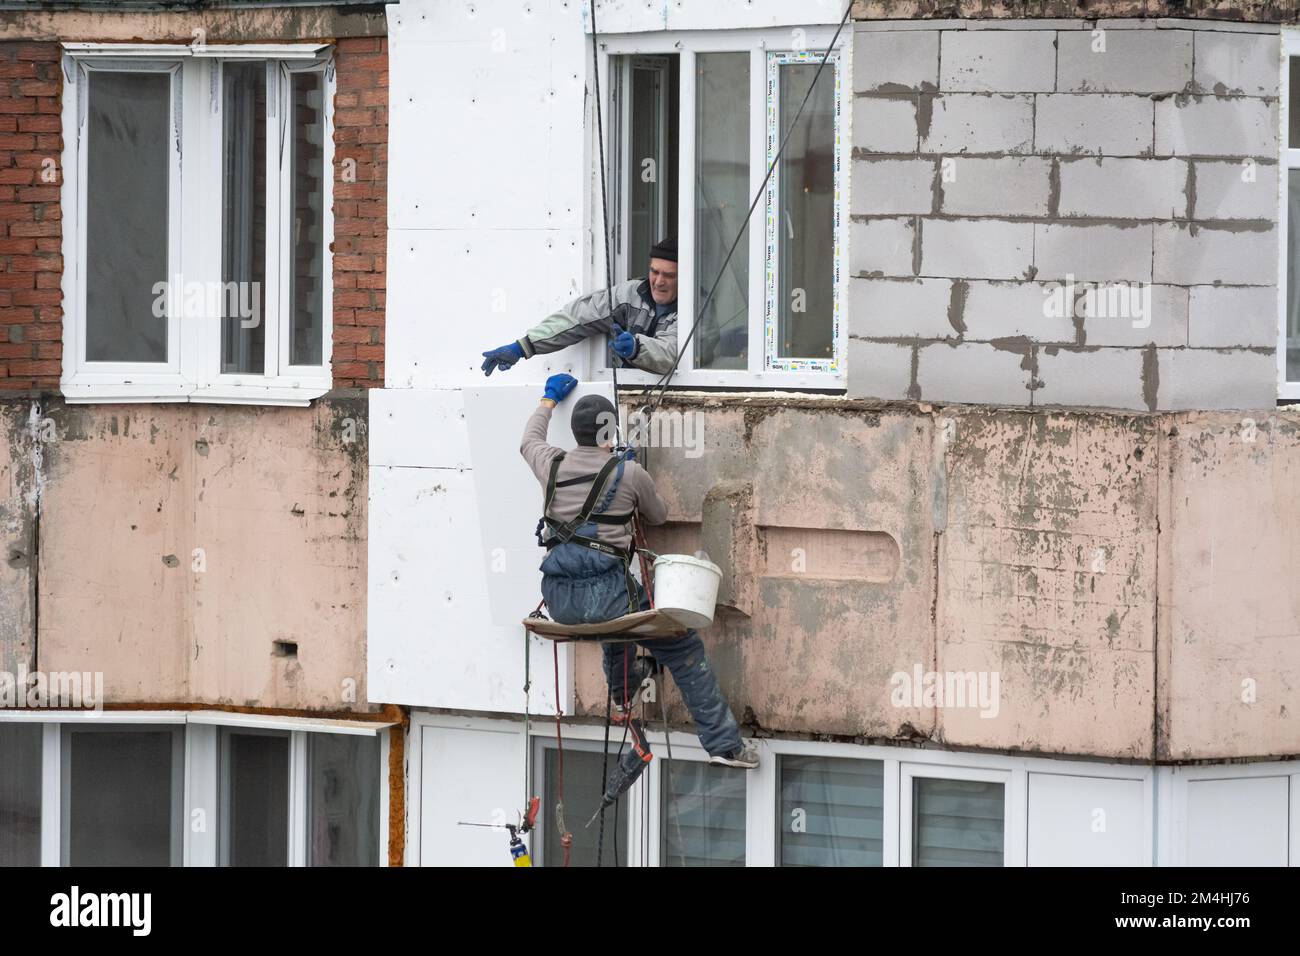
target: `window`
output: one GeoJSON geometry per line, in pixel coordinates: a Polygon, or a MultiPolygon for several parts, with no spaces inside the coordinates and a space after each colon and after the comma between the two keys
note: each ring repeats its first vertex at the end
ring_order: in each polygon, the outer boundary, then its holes
{"type": "Polygon", "coordinates": [[[679,90],[679,56],[621,56],[613,68],[613,102],[620,120],[611,131],[619,138],[614,145],[619,171],[614,180],[618,198],[616,206],[625,215],[615,238],[616,273],[630,277],[642,274],[649,257],[650,247],[658,240],[677,231],[677,185],[679,90]]]}
{"type": "Polygon", "coordinates": [[[39,724],[0,723],[0,767],[5,768],[0,775],[0,867],[11,866],[31,867],[40,865],[41,779],[42,729],[39,724]]]}
{"type": "MultiPolygon", "coordinates": [[[[847,141],[843,50],[834,50],[814,86],[821,56],[834,31],[807,30],[806,50],[782,50],[791,33],[692,34],[601,39],[614,53],[606,60],[609,94],[610,227],[616,282],[646,275],[649,242],[676,233],[679,247],[678,345],[684,343],[698,312],[699,323],[673,381],[683,385],[757,385],[832,388],[843,387],[846,251],[842,208],[847,192],[847,141]],[[749,221],[745,215],[783,141],[786,145],[749,221]],[[726,254],[744,226],[744,232],[729,262],[726,254]]],[[[630,370],[619,380],[655,382],[659,376],[630,370]]]]}
{"type": "Polygon", "coordinates": [[[202,712],[36,717],[32,712],[0,712],[0,866],[376,866],[386,863],[387,779],[387,723],[202,712]]]}
{"type": "Polygon", "coordinates": [[[668,866],[744,866],[746,858],[746,771],[694,761],[675,761],[667,771],[660,767],[662,785],[661,864],[668,866]]]}
{"type": "Polygon", "coordinates": [[[308,736],[309,798],[307,808],[308,866],[376,866],[379,859],[379,809],[380,745],[377,736],[342,735],[315,733],[308,736]]]}
{"type": "Polygon", "coordinates": [[[1300,31],[1282,31],[1283,63],[1281,108],[1282,116],[1281,173],[1283,177],[1282,206],[1279,226],[1282,237],[1280,242],[1282,293],[1279,297],[1281,311],[1278,350],[1279,398],[1300,399],[1300,31]]]}
{"type": "Polygon", "coordinates": [[[221,863],[225,866],[287,866],[289,858],[289,831],[290,735],[286,732],[221,728],[222,806],[219,834],[221,863]]]}
{"type": "Polygon", "coordinates": [[[332,144],[330,113],[332,63],[319,45],[274,47],[197,47],[66,44],[64,111],[64,256],[70,281],[65,301],[65,364],[62,389],[70,401],[205,401],[304,404],[330,389],[331,290],[329,256],[332,144]]]}
{"type": "Polygon", "coordinates": [[[883,765],[881,761],[790,755],[780,755],[778,768],[780,805],[778,814],[777,857],[781,866],[883,866],[883,816],[884,804],[883,765]]]}
{"type": "Polygon", "coordinates": [[[181,864],[183,849],[183,737],[180,728],[121,725],[65,725],[62,740],[62,809],[61,864],[67,866],[172,866],[181,864]]]}
{"type": "MultiPolygon", "coordinates": [[[[569,859],[571,867],[593,867],[598,863],[599,822],[585,826],[599,808],[603,785],[601,753],[566,742],[564,751],[565,809],[565,825],[574,837],[569,859]]],[[[558,749],[551,742],[543,748],[546,792],[542,803],[543,813],[538,823],[542,838],[542,852],[536,855],[545,867],[563,866],[563,849],[556,831],[554,810],[560,798],[558,749]]],[[[616,816],[612,809],[607,810],[602,865],[628,866],[628,810],[625,802],[616,816]]],[[[617,758],[617,750],[613,745],[606,762],[606,771],[611,770],[617,758]]]]}
{"type": "MultiPolygon", "coordinates": [[[[755,741],[762,757],[759,769],[747,772],[709,765],[696,737],[688,731],[672,733],[672,761],[660,730],[646,728],[655,758],[620,803],[620,817],[629,823],[617,840],[629,866],[904,866],[1149,865],[1162,861],[1175,863],[1185,814],[1171,818],[1173,834],[1156,854],[1157,790],[1173,785],[1174,807],[1188,803],[1178,780],[1246,776],[1290,776],[1291,793],[1300,793],[1300,770],[1277,763],[1253,767],[1156,768],[1054,757],[1034,757],[763,737],[755,741]]],[[[409,772],[413,787],[446,789],[438,782],[467,775],[492,780],[504,795],[517,791],[518,752],[502,751],[487,762],[470,739],[454,751],[440,746],[424,755],[413,745],[409,772]]],[[[565,723],[566,818],[578,842],[598,790],[602,726],[565,723]]],[[[528,843],[536,860],[559,863],[550,846],[557,789],[553,729],[543,723],[532,726],[534,790],[544,801],[537,834],[528,843]]],[[[423,804],[413,828],[426,841],[456,830],[458,821],[476,819],[495,799],[476,793],[463,803],[423,804]]],[[[433,729],[486,740],[503,735],[503,720],[415,713],[411,732],[433,729]]],[[[472,843],[441,862],[478,866],[486,847],[495,855],[501,844],[472,843]]],[[[1269,820],[1253,831],[1276,835],[1279,803],[1272,803],[1269,820]]],[[[1291,826],[1292,855],[1300,844],[1300,826],[1291,826]]],[[[1204,802],[1207,820],[1219,804],[1204,802]]],[[[620,740],[611,734],[611,758],[620,740]]],[[[575,842],[573,866],[581,859],[575,842]]]]}
{"type": "Polygon", "coordinates": [[[902,774],[902,819],[908,831],[902,840],[903,866],[945,866],[1002,867],[1006,861],[1008,837],[1006,806],[1007,774],[996,771],[967,770],[953,767],[923,767],[905,764],[902,774]]]}

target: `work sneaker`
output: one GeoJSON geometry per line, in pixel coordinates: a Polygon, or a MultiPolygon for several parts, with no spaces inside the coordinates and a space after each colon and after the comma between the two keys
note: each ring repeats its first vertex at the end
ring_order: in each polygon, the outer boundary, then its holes
{"type": "Polygon", "coordinates": [[[719,765],[749,770],[759,767],[759,757],[757,749],[753,744],[743,743],[741,749],[722,755],[714,755],[710,757],[709,764],[719,765]]]}

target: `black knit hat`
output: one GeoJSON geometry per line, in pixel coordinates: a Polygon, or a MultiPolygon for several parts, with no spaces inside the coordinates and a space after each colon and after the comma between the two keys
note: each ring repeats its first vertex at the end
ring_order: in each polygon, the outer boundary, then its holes
{"type": "Polygon", "coordinates": [[[651,247],[650,254],[650,258],[657,258],[674,262],[678,262],[677,243],[677,238],[675,236],[663,239],[651,247]]]}
{"type": "Polygon", "coordinates": [[[598,443],[597,438],[605,428],[605,437],[612,442],[615,436],[616,411],[614,406],[604,395],[586,395],[576,403],[571,416],[571,425],[574,437],[579,446],[595,447],[598,443]]]}

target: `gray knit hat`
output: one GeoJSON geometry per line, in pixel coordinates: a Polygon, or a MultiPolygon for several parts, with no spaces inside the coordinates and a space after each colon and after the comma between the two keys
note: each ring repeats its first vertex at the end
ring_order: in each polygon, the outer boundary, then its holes
{"type": "Polygon", "coordinates": [[[606,440],[612,440],[615,434],[614,427],[617,420],[615,406],[604,396],[592,394],[584,397],[578,401],[573,410],[571,418],[571,425],[574,437],[579,446],[595,447],[598,443],[598,436],[604,428],[606,440]]]}

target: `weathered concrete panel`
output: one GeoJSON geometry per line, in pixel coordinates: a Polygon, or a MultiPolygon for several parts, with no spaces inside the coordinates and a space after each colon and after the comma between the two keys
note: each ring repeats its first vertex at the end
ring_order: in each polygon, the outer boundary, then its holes
{"type": "Polygon", "coordinates": [[[1160,759],[1204,759],[1300,753],[1300,590],[1294,586],[1300,551],[1300,417],[1289,409],[1248,414],[1190,413],[1164,424],[1160,455],[1167,467],[1162,475],[1159,646],[1160,759]]]}
{"type": "Polygon", "coordinates": [[[36,519],[40,474],[34,455],[40,433],[38,405],[27,402],[0,403],[0,672],[15,673],[21,665],[34,667],[34,580],[33,567],[36,554],[36,519]]]}
{"type": "MultiPolygon", "coordinates": [[[[756,399],[744,409],[710,410],[710,400],[677,400],[706,412],[706,454],[693,460],[666,449],[653,454],[651,468],[673,514],[699,522],[705,497],[725,477],[741,471],[752,484],[752,515],[760,533],[747,570],[753,581],[752,616],[726,609],[705,636],[712,664],[736,714],[765,727],[808,732],[892,737],[930,734],[932,714],[920,708],[892,706],[890,675],[934,654],[931,618],[933,523],[930,422],[924,415],[811,400],[756,399]]],[[[579,712],[603,713],[605,692],[593,652],[584,648],[576,663],[579,712]]],[[[670,718],[684,718],[675,690],[670,696],[670,718]]],[[[719,561],[741,578],[736,554],[719,561]]],[[[670,528],[674,548],[689,539],[670,528]]],[[[662,537],[653,535],[652,546],[663,551],[662,537]]]]}
{"type": "Polygon", "coordinates": [[[39,664],[45,670],[103,671],[107,703],[197,702],[297,709],[365,709],[365,632],[366,400],[333,398],[306,409],[184,405],[55,406],[49,411],[58,439],[44,443],[41,509],[39,664]],[[274,646],[275,640],[296,646],[296,656],[274,646]]]}
{"type": "Polygon", "coordinates": [[[1142,758],[1152,749],[1156,559],[1154,528],[1157,477],[1154,422],[1138,417],[978,411],[953,412],[946,445],[947,527],[941,539],[938,570],[938,671],[997,672],[1001,695],[995,715],[967,707],[937,707],[938,734],[950,744],[1050,752],[1104,753],[1114,757],[1142,758]]]}
{"type": "MultiPolygon", "coordinates": [[[[1300,413],[1262,411],[1254,420],[1223,413],[1121,413],[1004,410],[891,403],[761,399],[758,407],[719,406],[719,399],[680,395],[672,401],[704,411],[716,463],[706,473],[743,472],[759,545],[748,558],[756,585],[749,598],[720,609],[718,622],[703,634],[714,668],[737,716],[763,730],[909,740],[923,737],[949,746],[1141,760],[1281,756],[1300,752],[1300,596],[1288,585],[1300,560],[1300,413]],[[903,689],[917,675],[966,677],[998,692],[989,701],[918,701],[903,689]]],[[[663,456],[651,469],[691,519],[671,525],[656,543],[675,549],[698,546],[700,504],[710,487],[688,477],[706,475],[696,460],[663,456]]],[[[594,648],[584,648],[579,659],[579,696],[586,714],[603,714],[605,688],[594,648]]],[[[686,721],[675,690],[668,690],[670,720],[686,721]]],[[[728,557],[734,581],[743,577],[739,550],[728,557]]]]}

